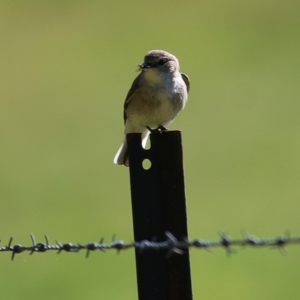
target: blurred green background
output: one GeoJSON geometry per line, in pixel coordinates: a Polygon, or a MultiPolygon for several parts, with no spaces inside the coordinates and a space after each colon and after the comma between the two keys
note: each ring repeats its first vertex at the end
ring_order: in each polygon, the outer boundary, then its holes
{"type": "MultiPolygon", "coordinates": [[[[113,165],[112,159],[123,138],[122,104],[135,75],[137,64],[141,63],[146,52],[153,49],[164,49],[176,55],[180,60],[181,68],[191,78],[191,91],[185,111],[181,113],[170,128],[183,130],[186,189],[190,238],[219,239],[218,232],[225,231],[237,239],[243,229],[261,237],[274,237],[288,231],[293,235],[299,234],[300,184],[300,34],[299,1],[260,0],[238,1],[126,1],[1,1],[0,20],[1,45],[0,50],[0,234],[2,247],[12,235],[15,243],[28,244],[30,231],[42,242],[44,233],[49,235],[51,244],[56,241],[85,243],[98,240],[102,236],[109,242],[113,234],[127,241],[133,240],[128,169],[113,165]]],[[[1,253],[1,297],[8,299],[137,299],[134,252],[130,250],[122,252],[92,253],[88,260],[84,254],[19,254],[12,263],[9,253],[1,253]]],[[[240,250],[229,258],[220,248],[211,253],[192,249],[191,259],[194,299],[297,299],[300,289],[295,279],[299,277],[300,255],[298,246],[290,246],[285,256],[277,250],[261,249],[240,250]]]]}

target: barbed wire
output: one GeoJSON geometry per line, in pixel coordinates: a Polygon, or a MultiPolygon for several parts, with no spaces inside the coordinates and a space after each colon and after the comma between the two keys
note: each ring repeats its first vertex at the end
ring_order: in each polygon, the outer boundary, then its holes
{"type": "Polygon", "coordinates": [[[171,232],[165,232],[166,240],[158,242],[153,239],[152,241],[148,240],[136,241],[127,243],[122,240],[116,240],[115,236],[112,237],[112,241],[109,243],[104,243],[104,238],[102,238],[97,242],[93,242],[85,244],[61,243],[58,241],[53,245],[50,244],[48,236],[45,234],[45,243],[37,242],[33,234],[30,234],[32,245],[28,246],[24,246],[19,244],[13,244],[13,238],[11,237],[7,245],[0,248],[0,252],[12,252],[11,260],[13,260],[16,254],[19,254],[26,251],[31,255],[36,252],[43,253],[49,251],[57,251],[57,254],[64,252],[74,253],[82,250],[86,250],[86,257],[88,258],[91,251],[99,250],[104,253],[107,250],[117,250],[117,252],[129,249],[137,249],[141,254],[145,251],[153,250],[157,251],[162,250],[168,250],[168,256],[175,254],[184,254],[184,249],[192,248],[210,250],[213,248],[224,248],[228,255],[236,252],[233,247],[244,247],[248,246],[257,248],[266,247],[276,247],[281,251],[283,251],[287,245],[300,244],[300,236],[291,237],[287,234],[272,238],[266,238],[262,239],[243,231],[241,239],[231,239],[227,233],[221,232],[219,241],[213,241],[201,239],[196,239],[192,240],[188,239],[178,240],[171,232]]]}

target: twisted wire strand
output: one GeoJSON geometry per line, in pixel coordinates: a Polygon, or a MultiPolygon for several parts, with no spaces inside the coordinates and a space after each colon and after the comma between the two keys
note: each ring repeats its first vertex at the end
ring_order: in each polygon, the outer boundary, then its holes
{"type": "Polygon", "coordinates": [[[167,250],[167,257],[174,254],[183,255],[185,250],[192,248],[210,250],[213,248],[223,248],[228,255],[236,252],[234,247],[244,247],[248,246],[257,248],[270,247],[277,247],[282,253],[287,245],[300,244],[300,236],[291,237],[287,234],[272,238],[259,238],[246,232],[242,233],[242,238],[238,239],[231,239],[229,235],[224,232],[220,233],[220,239],[216,241],[205,240],[200,238],[192,240],[185,238],[179,240],[171,232],[165,232],[166,237],[164,241],[148,240],[125,242],[122,240],[117,240],[115,236],[112,237],[111,242],[107,243],[104,243],[104,238],[102,238],[97,242],[93,242],[85,244],[62,243],[56,240],[55,244],[50,244],[49,239],[47,235],[44,236],[46,242],[37,242],[33,234],[30,234],[32,244],[28,246],[24,246],[19,244],[13,244],[13,238],[11,237],[7,245],[0,247],[0,252],[12,252],[11,259],[12,261],[16,255],[26,251],[31,255],[37,252],[42,253],[50,251],[56,251],[58,255],[63,252],[73,253],[85,250],[87,259],[89,256],[91,251],[99,250],[104,253],[107,250],[115,250],[119,252],[129,249],[135,249],[140,253],[147,251],[155,250],[156,251],[167,250]]]}

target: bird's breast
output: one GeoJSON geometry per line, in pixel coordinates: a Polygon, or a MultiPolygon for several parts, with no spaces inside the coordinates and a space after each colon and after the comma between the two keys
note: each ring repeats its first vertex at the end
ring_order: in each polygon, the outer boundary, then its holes
{"type": "Polygon", "coordinates": [[[127,117],[131,122],[137,126],[144,126],[157,127],[157,126],[168,122],[174,118],[179,111],[183,109],[187,96],[186,89],[182,84],[178,84],[174,81],[154,83],[153,80],[150,84],[148,80],[147,84],[142,84],[135,92],[126,110],[127,117]]]}

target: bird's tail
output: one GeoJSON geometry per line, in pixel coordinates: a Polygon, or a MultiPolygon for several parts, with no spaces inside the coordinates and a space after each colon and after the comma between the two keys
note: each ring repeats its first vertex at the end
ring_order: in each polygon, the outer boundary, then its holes
{"type": "MultiPolygon", "coordinates": [[[[126,138],[126,136],[122,144],[116,154],[113,160],[114,163],[119,165],[123,165],[127,167],[129,167],[128,148],[126,138]]],[[[147,141],[148,136],[150,132],[147,130],[146,130],[142,132],[142,144],[143,148],[145,148],[147,141]]]]}
{"type": "Polygon", "coordinates": [[[126,138],[125,138],[122,144],[116,154],[113,161],[115,164],[129,166],[128,155],[128,149],[127,145],[126,138]]]}

